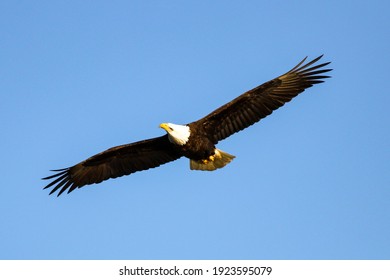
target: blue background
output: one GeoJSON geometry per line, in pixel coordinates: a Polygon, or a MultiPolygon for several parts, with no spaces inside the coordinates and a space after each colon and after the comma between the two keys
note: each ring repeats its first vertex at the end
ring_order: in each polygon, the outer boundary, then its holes
{"type": "Polygon", "coordinates": [[[0,259],[390,259],[390,213],[389,50],[389,1],[338,1],[0,1],[0,115],[1,119],[0,236],[0,259]],[[218,147],[238,157],[230,165],[213,173],[190,171],[188,159],[182,159],[158,168],[83,188],[61,197],[49,196],[40,178],[53,174],[48,170],[70,166],[110,147],[161,135],[160,122],[186,123],[198,119],[244,92],[289,70],[304,57],[313,58],[324,53],[323,61],[332,61],[332,79],[312,88],[258,124],[219,143],[218,147]]]}

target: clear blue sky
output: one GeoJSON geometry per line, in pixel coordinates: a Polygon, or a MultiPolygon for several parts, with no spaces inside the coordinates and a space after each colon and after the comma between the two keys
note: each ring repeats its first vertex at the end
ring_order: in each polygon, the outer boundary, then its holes
{"type": "Polygon", "coordinates": [[[390,98],[388,78],[390,59],[388,1],[30,1],[1,1],[0,6],[0,86],[1,146],[0,209],[0,259],[390,259],[390,254],[390,98]],[[49,196],[40,178],[53,174],[48,170],[67,167],[110,147],[161,135],[160,122],[188,123],[199,118],[244,92],[287,71],[306,55],[312,58],[325,53],[324,61],[332,61],[332,79],[312,88],[261,122],[220,143],[218,147],[238,157],[224,169],[210,173],[190,171],[188,159],[182,159],[158,168],[83,188],[61,197],[49,196]]]}

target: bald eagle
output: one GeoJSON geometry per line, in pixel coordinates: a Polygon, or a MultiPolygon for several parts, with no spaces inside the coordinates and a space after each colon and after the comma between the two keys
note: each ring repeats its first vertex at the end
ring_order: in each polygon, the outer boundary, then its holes
{"type": "Polygon", "coordinates": [[[166,131],[165,135],[150,139],[114,147],[93,156],[69,168],[51,170],[57,173],[42,179],[53,179],[44,189],[52,187],[51,194],[59,190],[58,196],[67,190],[71,192],[86,185],[99,183],[110,178],[114,178],[130,174],[139,171],[150,169],[183,157],[190,158],[190,170],[203,170],[212,171],[223,167],[232,161],[234,156],[219,149],[215,145],[220,141],[239,131],[244,129],[264,118],[312,85],[323,82],[323,79],[331,77],[322,74],[332,70],[323,68],[331,62],[314,65],[323,56],[320,56],[305,64],[306,57],[297,65],[286,73],[246,92],[197,121],[182,125],[170,123],[163,123],[159,126],[166,131]]]}

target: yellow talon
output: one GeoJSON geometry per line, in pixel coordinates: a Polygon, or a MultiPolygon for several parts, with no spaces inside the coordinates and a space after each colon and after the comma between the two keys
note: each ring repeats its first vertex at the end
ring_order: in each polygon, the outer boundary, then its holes
{"type": "Polygon", "coordinates": [[[200,161],[204,164],[209,164],[207,163],[211,162],[215,160],[215,155],[212,155],[207,158],[209,159],[203,159],[200,161]]]}
{"type": "Polygon", "coordinates": [[[190,169],[193,170],[203,170],[212,171],[223,167],[229,163],[233,160],[234,156],[220,150],[216,149],[215,150],[214,154],[210,156],[205,159],[195,160],[190,160],[190,169]]]}

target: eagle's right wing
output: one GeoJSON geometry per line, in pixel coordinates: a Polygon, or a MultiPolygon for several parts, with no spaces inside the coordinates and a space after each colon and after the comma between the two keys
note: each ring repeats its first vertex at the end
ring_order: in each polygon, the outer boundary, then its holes
{"type": "Polygon", "coordinates": [[[332,70],[323,68],[331,62],[314,65],[323,56],[321,56],[303,65],[305,58],[296,66],[288,72],[257,87],[244,93],[233,100],[217,109],[205,117],[197,121],[196,124],[204,129],[208,135],[212,135],[212,140],[216,143],[245,128],[261,120],[302,92],[313,85],[318,83],[322,83],[324,78],[325,79],[330,77],[322,74],[332,70]]]}

